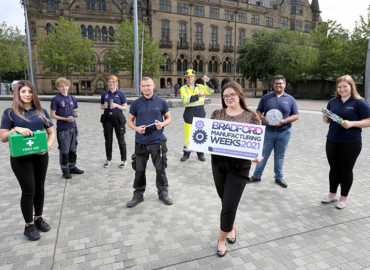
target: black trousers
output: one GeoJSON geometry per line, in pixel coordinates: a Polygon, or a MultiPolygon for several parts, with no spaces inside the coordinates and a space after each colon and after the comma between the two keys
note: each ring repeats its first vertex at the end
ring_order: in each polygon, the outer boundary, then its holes
{"type": "Polygon", "coordinates": [[[237,209],[239,203],[245,187],[249,179],[249,173],[251,165],[251,161],[234,158],[212,155],[212,169],[214,181],[218,194],[222,202],[222,207],[220,219],[220,229],[225,232],[231,232],[235,220],[237,209]]]}
{"type": "Polygon", "coordinates": [[[111,114],[105,113],[101,116],[101,120],[104,129],[105,143],[106,154],[107,160],[112,160],[112,155],[113,133],[113,128],[115,131],[116,137],[118,141],[120,152],[121,157],[121,161],[127,161],[127,150],[125,141],[124,137],[126,130],[125,126],[126,122],[125,116],[121,112],[111,114]]]}
{"type": "Polygon", "coordinates": [[[135,142],[135,153],[133,156],[133,160],[132,165],[135,172],[135,179],[133,184],[134,192],[134,198],[137,199],[142,197],[145,191],[146,185],[146,177],[145,172],[147,163],[150,154],[153,164],[156,170],[156,183],[157,191],[159,196],[168,196],[168,182],[165,170],[167,167],[167,158],[166,154],[168,150],[166,144],[166,139],[163,142],[155,144],[146,145],[135,142]]]}
{"type": "Polygon", "coordinates": [[[347,197],[351,188],[353,181],[353,169],[357,159],[361,151],[362,147],[362,141],[361,139],[355,142],[349,143],[338,143],[331,141],[327,139],[326,146],[326,151],[327,157],[330,167],[329,177],[330,189],[330,193],[337,193],[338,186],[341,185],[341,196],[347,197]]]}
{"type": "Polygon", "coordinates": [[[22,194],[20,202],[21,210],[26,224],[33,221],[33,209],[35,212],[35,216],[41,216],[43,212],[44,198],[44,187],[48,164],[49,158],[48,153],[42,155],[31,155],[19,157],[10,157],[10,161],[11,167],[18,181],[22,191],[22,194]]]}

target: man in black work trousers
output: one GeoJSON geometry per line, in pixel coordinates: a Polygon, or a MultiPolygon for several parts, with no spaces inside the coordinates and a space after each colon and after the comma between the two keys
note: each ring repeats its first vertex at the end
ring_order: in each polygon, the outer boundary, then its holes
{"type": "Polygon", "coordinates": [[[166,152],[167,153],[166,139],[163,133],[163,128],[171,123],[171,119],[168,104],[165,100],[153,94],[155,86],[152,79],[148,77],[143,77],[140,83],[140,88],[143,94],[143,96],[135,100],[131,105],[128,120],[128,126],[132,129],[136,131],[135,144],[135,153],[132,157],[132,164],[135,174],[133,199],[127,202],[127,207],[134,207],[139,203],[144,201],[143,195],[146,187],[146,177],[145,172],[148,159],[150,154],[154,165],[156,169],[156,184],[158,191],[158,197],[165,205],[170,205],[174,202],[168,197],[168,183],[165,171],[167,164],[166,152]],[[165,120],[163,122],[163,116],[165,120]],[[136,124],[134,121],[136,118],[136,124]]]}

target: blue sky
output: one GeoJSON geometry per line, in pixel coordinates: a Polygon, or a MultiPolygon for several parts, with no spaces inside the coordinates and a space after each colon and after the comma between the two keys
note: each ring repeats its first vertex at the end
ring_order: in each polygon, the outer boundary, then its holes
{"type": "MultiPolygon", "coordinates": [[[[320,9],[323,10],[321,14],[324,21],[331,19],[341,23],[343,27],[348,29],[352,31],[355,25],[355,21],[359,19],[360,13],[367,18],[367,11],[370,4],[370,0],[354,0],[350,1],[346,0],[319,0],[320,9]]],[[[23,10],[20,5],[18,0],[0,0],[0,22],[5,22],[13,27],[17,26],[24,34],[24,19],[23,10]]]]}

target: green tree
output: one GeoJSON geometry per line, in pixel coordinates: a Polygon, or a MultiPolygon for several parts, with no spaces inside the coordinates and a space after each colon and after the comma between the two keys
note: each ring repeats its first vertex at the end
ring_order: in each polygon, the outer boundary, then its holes
{"type": "Polygon", "coordinates": [[[243,77],[253,82],[269,77],[269,75],[274,74],[276,69],[273,64],[273,56],[277,48],[275,36],[273,32],[270,32],[264,29],[253,31],[252,37],[245,37],[242,46],[239,48],[238,52],[240,55],[237,61],[237,66],[238,66],[243,77]]]}
{"type": "MultiPolygon", "coordinates": [[[[134,74],[134,56],[135,52],[134,45],[134,27],[133,23],[126,19],[118,28],[118,30],[115,34],[114,38],[117,43],[113,46],[107,46],[108,51],[105,55],[104,60],[111,68],[111,72],[115,73],[119,71],[128,72],[131,77],[131,87],[133,86],[134,74]]],[[[160,66],[165,65],[166,58],[163,56],[163,52],[158,47],[160,41],[156,41],[149,35],[148,31],[144,31],[143,74],[157,78],[159,78],[161,74],[160,66]]],[[[139,59],[141,59],[141,48],[142,38],[141,36],[143,25],[139,20],[138,25],[140,50],[139,59]]]]}
{"type": "Polygon", "coordinates": [[[345,69],[344,73],[353,75],[355,77],[359,77],[365,79],[366,60],[367,54],[368,45],[370,36],[370,6],[369,4],[367,19],[361,15],[359,21],[357,21],[353,32],[352,32],[344,50],[345,52],[345,64],[344,62],[345,69]]]}
{"type": "Polygon", "coordinates": [[[312,50],[310,45],[311,43],[310,36],[299,31],[291,31],[286,28],[278,30],[275,34],[277,42],[278,42],[277,47],[272,58],[273,65],[276,73],[271,75],[283,74],[287,80],[294,83],[298,81],[306,81],[312,77],[311,72],[313,67],[313,63],[312,59],[316,59],[317,50],[312,50]]]}
{"type": "Polygon", "coordinates": [[[313,48],[317,50],[316,58],[312,60],[313,62],[312,64],[313,68],[311,72],[314,79],[326,80],[329,79],[334,79],[342,74],[345,69],[345,49],[348,37],[348,31],[342,28],[341,25],[334,21],[329,20],[329,21],[320,25],[312,34],[312,42],[313,48]]]}
{"type": "Polygon", "coordinates": [[[1,83],[3,73],[13,72],[17,72],[24,69],[25,65],[23,61],[26,47],[22,46],[24,39],[20,32],[19,28],[14,28],[10,26],[8,27],[6,23],[4,22],[0,24],[0,81],[1,83]]]}
{"type": "Polygon", "coordinates": [[[95,67],[96,63],[93,57],[95,52],[92,47],[94,42],[86,37],[82,38],[80,28],[73,23],[73,19],[68,20],[61,16],[59,19],[58,25],[54,25],[49,33],[42,33],[38,38],[39,42],[38,47],[38,57],[41,67],[44,72],[44,75],[48,76],[55,75],[71,78],[72,74],[77,73],[84,74],[83,70],[85,70],[90,66],[95,67]]]}

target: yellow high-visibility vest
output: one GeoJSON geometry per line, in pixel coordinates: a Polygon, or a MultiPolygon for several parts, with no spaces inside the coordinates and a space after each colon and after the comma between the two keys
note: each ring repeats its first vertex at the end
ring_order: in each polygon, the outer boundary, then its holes
{"type": "Polygon", "coordinates": [[[186,85],[185,85],[180,88],[181,97],[183,101],[183,104],[185,104],[185,107],[192,107],[204,105],[205,97],[206,96],[200,97],[197,101],[193,102],[190,102],[191,98],[191,96],[196,95],[200,93],[204,93],[206,95],[210,95],[214,93],[214,89],[212,89],[206,85],[206,87],[203,85],[198,84],[194,86],[194,91],[190,86],[186,85]]]}

